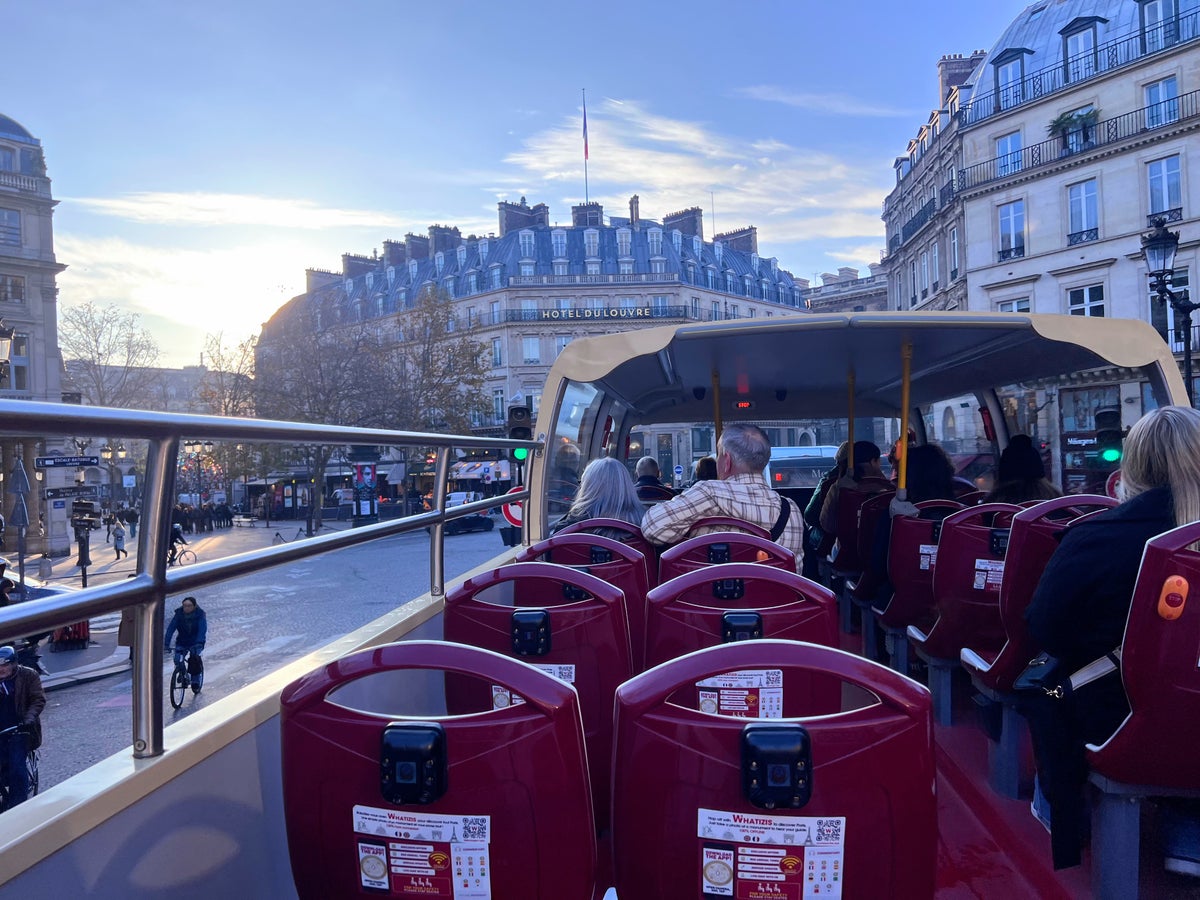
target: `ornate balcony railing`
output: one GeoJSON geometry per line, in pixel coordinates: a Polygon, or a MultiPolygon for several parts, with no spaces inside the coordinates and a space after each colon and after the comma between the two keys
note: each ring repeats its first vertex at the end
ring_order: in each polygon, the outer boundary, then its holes
{"type": "Polygon", "coordinates": [[[1002,262],[1013,259],[1022,258],[1025,254],[1025,249],[1024,245],[1020,245],[1009,248],[1002,249],[998,251],[998,261],[1002,262]]]}
{"type": "Polygon", "coordinates": [[[1169,223],[1182,221],[1183,217],[1183,209],[1180,207],[1158,212],[1153,212],[1147,215],[1147,227],[1152,229],[1155,225],[1155,220],[1161,218],[1165,223],[1169,223]]]}
{"type": "Polygon", "coordinates": [[[1066,157],[1165,127],[1171,124],[1200,116],[1200,89],[1168,101],[1151,105],[1089,126],[1082,127],[1011,153],[1007,153],[964,169],[959,174],[958,185],[960,190],[977,186],[1055,162],[1066,157]]]}
{"type": "Polygon", "coordinates": [[[1038,100],[1050,94],[1135,62],[1143,57],[1164,51],[1200,37],[1200,8],[1194,5],[1160,25],[1123,36],[1100,45],[1093,51],[1069,58],[1052,66],[1026,74],[1023,79],[991,92],[974,95],[958,112],[959,124],[965,127],[1026,103],[1038,100]]]}
{"type": "Polygon", "coordinates": [[[1091,228],[1068,234],[1068,246],[1072,246],[1098,240],[1098,228],[1091,228]]]}
{"type": "Polygon", "coordinates": [[[577,285],[677,283],[680,279],[678,273],[636,273],[638,274],[562,275],[540,275],[524,276],[520,275],[510,276],[508,280],[509,286],[554,286],[577,285]]]}
{"type": "Polygon", "coordinates": [[[926,224],[936,210],[936,201],[931,199],[923,206],[901,227],[901,243],[906,242],[926,224]]]}
{"type": "Polygon", "coordinates": [[[34,176],[6,171],[0,171],[0,189],[4,189],[37,194],[44,196],[50,196],[49,178],[34,176]]]}

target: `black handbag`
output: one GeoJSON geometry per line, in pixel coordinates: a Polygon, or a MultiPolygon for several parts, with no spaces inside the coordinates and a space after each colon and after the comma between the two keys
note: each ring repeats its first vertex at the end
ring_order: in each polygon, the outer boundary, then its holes
{"type": "Polygon", "coordinates": [[[1015,692],[1041,692],[1052,693],[1061,679],[1061,665],[1058,659],[1046,652],[1041,652],[1029,662],[1025,668],[1014,681],[1013,688],[1015,692]]]}

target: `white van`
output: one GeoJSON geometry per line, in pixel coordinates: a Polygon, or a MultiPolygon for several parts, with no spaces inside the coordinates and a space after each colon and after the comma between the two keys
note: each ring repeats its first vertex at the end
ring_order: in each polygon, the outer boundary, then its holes
{"type": "Polygon", "coordinates": [[[764,473],[768,483],[774,488],[790,487],[795,488],[815,488],[826,471],[833,466],[838,447],[829,445],[814,445],[810,446],[784,447],[772,448],[771,459],[764,473]]]}

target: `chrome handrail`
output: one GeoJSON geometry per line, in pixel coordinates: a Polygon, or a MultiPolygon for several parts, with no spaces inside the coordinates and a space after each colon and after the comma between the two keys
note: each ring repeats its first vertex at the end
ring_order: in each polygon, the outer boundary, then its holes
{"type": "MultiPolygon", "coordinates": [[[[135,758],[157,756],[163,752],[163,701],[162,664],[165,598],[169,594],[188,591],[311,556],[430,527],[430,592],[435,598],[444,595],[444,523],[498,503],[497,498],[447,509],[445,503],[451,455],[455,449],[542,450],[540,442],[431,433],[93,407],[0,399],[0,434],[20,441],[94,434],[113,434],[149,441],[136,574],[128,580],[34,600],[0,609],[0,641],[124,609],[133,610],[133,745],[135,758]],[[167,571],[166,563],[167,531],[175,495],[176,459],[183,436],[242,442],[395,446],[437,449],[434,510],[167,571]]],[[[528,489],[505,497],[505,501],[530,499],[528,489]]]]}

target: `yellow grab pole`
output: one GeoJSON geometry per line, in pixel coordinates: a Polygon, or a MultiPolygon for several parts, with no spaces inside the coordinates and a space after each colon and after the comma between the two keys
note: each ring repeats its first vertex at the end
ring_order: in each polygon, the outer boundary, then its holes
{"type": "Polygon", "coordinates": [[[910,404],[910,387],[912,352],[912,346],[911,341],[907,341],[902,347],[901,415],[899,449],[897,454],[899,469],[897,481],[897,489],[902,492],[906,490],[908,433],[908,428],[910,404]]]}
{"type": "Polygon", "coordinates": [[[715,432],[714,441],[719,441],[723,428],[720,403],[720,378],[718,370],[713,369],[711,373],[711,378],[713,398],[713,412],[715,432]]]}

